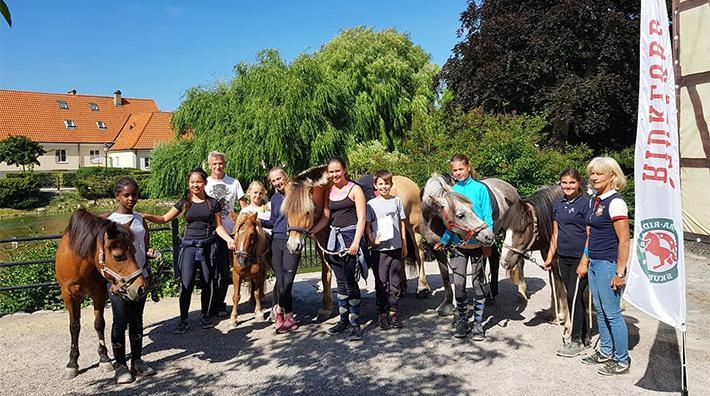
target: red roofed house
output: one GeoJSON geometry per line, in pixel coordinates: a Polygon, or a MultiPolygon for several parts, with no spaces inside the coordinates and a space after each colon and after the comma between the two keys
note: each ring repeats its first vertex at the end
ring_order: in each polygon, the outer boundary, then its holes
{"type": "MultiPolygon", "coordinates": [[[[4,90],[0,89],[0,140],[13,135],[21,135],[41,144],[47,153],[39,158],[40,165],[35,167],[35,171],[70,171],[89,166],[130,167],[144,169],[149,169],[151,150],[161,143],[170,141],[176,137],[169,124],[171,113],[159,111],[153,99],[123,98],[118,90],[111,96],[78,95],[75,90],[64,94],[4,90]]],[[[20,170],[15,166],[9,166],[3,162],[0,166],[0,176],[6,172],[20,170]]]]}

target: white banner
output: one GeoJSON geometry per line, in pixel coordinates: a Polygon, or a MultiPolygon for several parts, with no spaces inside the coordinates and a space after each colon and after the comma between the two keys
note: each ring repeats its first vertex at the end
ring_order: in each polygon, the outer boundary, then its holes
{"type": "Polygon", "coordinates": [[[635,222],[632,255],[624,298],[639,309],[663,322],[684,331],[686,324],[686,298],[683,232],[682,222],[676,97],[670,29],[665,0],[641,0],[640,43],[640,76],[637,136],[635,150],[635,222]]]}

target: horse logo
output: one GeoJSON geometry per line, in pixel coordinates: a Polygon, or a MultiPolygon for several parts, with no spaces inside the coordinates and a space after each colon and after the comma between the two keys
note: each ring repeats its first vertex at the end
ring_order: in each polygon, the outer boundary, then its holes
{"type": "Polygon", "coordinates": [[[643,271],[652,283],[665,283],[677,278],[678,274],[677,267],[679,251],[679,240],[673,220],[664,218],[653,218],[640,221],[642,231],[638,237],[637,248],[637,254],[643,271]]]}

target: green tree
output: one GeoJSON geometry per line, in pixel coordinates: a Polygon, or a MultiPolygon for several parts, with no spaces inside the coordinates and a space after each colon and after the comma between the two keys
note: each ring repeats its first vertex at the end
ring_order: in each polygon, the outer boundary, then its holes
{"type": "Polygon", "coordinates": [[[455,95],[455,102],[467,110],[480,107],[489,112],[542,114],[549,121],[556,143],[585,143],[597,150],[605,146],[633,144],[635,134],[638,61],[639,1],[615,0],[604,1],[581,0],[541,2],[536,0],[486,0],[482,2],[469,1],[467,9],[461,14],[460,42],[455,46],[452,55],[443,68],[441,76],[455,95]]]}
{"type": "Polygon", "coordinates": [[[13,26],[12,25],[12,21],[10,12],[8,7],[4,0],[0,0],[0,12],[6,21],[9,27],[13,26]]]}
{"type": "Polygon", "coordinates": [[[35,142],[28,138],[23,136],[10,136],[7,138],[0,141],[0,162],[5,162],[9,165],[15,165],[22,168],[23,173],[26,169],[24,168],[28,165],[31,171],[35,165],[39,165],[38,157],[46,153],[46,152],[39,143],[35,142]]]}
{"type": "Polygon", "coordinates": [[[185,175],[190,168],[203,164],[209,151],[217,149],[227,154],[227,174],[236,175],[243,183],[263,179],[271,166],[282,165],[292,174],[324,161],[336,154],[345,155],[348,148],[359,142],[376,140],[389,150],[401,147],[404,134],[419,120],[427,117],[435,97],[433,82],[438,69],[428,61],[429,57],[405,35],[391,30],[376,33],[370,29],[359,28],[345,31],[317,52],[299,56],[290,63],[285,62],[276,50],[264,50],[258,53],[254,63],[239,63],[234,67],[235,77],[230,82],[216,82],[213,86],[191,88],[171,119],[180,139],[155,150],[151,162],[152,173],[149,188],[153,196],[179,195],[185,187],[185,175]]]}

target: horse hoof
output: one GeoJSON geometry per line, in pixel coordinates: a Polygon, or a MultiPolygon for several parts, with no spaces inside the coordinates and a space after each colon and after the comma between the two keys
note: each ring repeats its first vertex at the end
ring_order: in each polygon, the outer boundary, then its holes
{"type": "Polygon", "coordinates": [[[114,367],[111,361],[108,362],[99,362],[99,368],[105,372],[107,372],[114,371],[114,367]]]}
{"type": "Polygon", "coordinates": [[[442,316],[449,316],[453,314],[455,310],[454,306],[451,302],[443,301],[436,310],[439,315],[442,316]]]}
{"type": "Polygon", "coordinates": [[[416,298],[421,299],[428,299],[431,295],[431,290],[427,288],[428,289],[423,289],[419,290],[416,294],[416,298]]]}
{"type": "Polygon", "coordinates": [[[71,368],[67,367],[65,370],[65,372],[63,378],[69,380],[67,379],[72,379],[76,377],[78,374],[78,368],[71,368]]]}
{"type": "Polygon", "coordinates": [[[236,321],[230,321],[230,328],[234,329],[238,327],[238,322],[236,321]]]}
{"type": "Polygon", "coordinates": [[[263,314],[261,314],[257,312],[255,312],[255,315],[254,320],[257,322],[264,322],[265,320],[263,314]]]}

